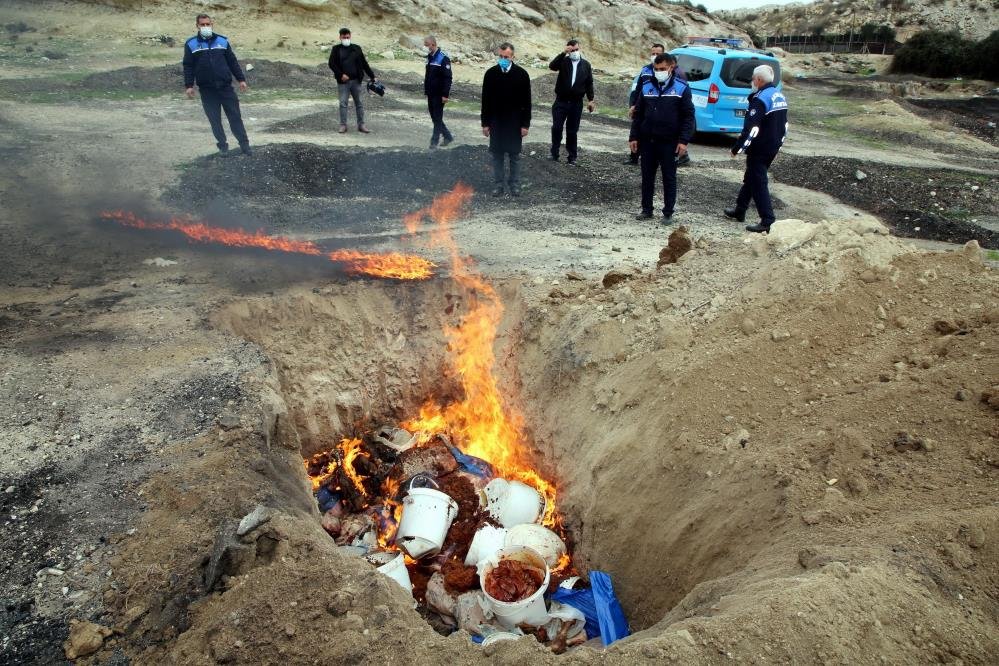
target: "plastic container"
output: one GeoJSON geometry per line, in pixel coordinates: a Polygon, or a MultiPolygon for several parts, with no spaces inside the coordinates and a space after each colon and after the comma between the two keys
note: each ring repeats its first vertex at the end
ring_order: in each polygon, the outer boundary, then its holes
{"type": "Polygon", "coordinates": [[[512,630],[519,625],[540,626],[545,624],[550,620],[544,597],[550,581],[550,571],[544,559],[537,551],[525,546],[515,546],[502,548],[495,557],[480,566],[480,584],[496,618],[503,627],[512,630]],[[494,567],[505,558],[519,561],[543,571],[544,575],[542,583],[532,595],[520,601],[514,602],[505,602],[492,598],[486,591],[486,578],[494,567]]]}
{"type": "Polygon", "coordinates": [[[522,524],[509,529],[505,534],[504,546],[527,546],[538,552],[545,560],[549,568],[554,568],[567,550],[565,543],[554,531],[537,524],[522,524]]]}
{"type": "Polygon", "coordinates": [[[373,564],[377,564],[376,570],[394,580],[408,592],[412,593],[412,583],[405,562],[405,556],[401,553],[395,553],[381,552],[369,555],[366,559],[373,564]],[[384,560],[388,560],[383,563],[378,564],[384,560]]]}
{"type": "Polygon", "coordinates": [[[403,511],[395,542],[398,547],[415,559],[438,553],[442,546],[449,528],[457,515],[458,505],[453,499],[444,493],[430,488],[412,488],[403,500],[403,511]]]}
{"type": "Polygon", "coordinates": [[[491,481],[484,489],[487,501],[487,511],[504,527],[508,529],[520,524],[537,522],[544,514],[546,506],[546,501],[536,489],[520,481],[498,478],[491,481]]]}
{"type": "Polygon", "coordinates": [[[481,644],[482,647],[494,644],[498,642],[505,641],[516,640],[524,636],[524,634],[519,634],[503,631],[497,631],[490,634],[484,638],[481,644]]]}
{"type": "Polygon", "coordinates": [[[497,528],[491,525],[484,525],[476,531],[471,542],[464,562],[466,566],[477,566],[480,562],[492,558],[500,549],[504,547],[507,534],[507,530],[503,528],[497,528]]]}

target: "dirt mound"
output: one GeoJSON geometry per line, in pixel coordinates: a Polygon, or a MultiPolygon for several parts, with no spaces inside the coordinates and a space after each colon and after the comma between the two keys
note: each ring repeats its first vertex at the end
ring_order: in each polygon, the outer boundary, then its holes
{"type": "Polygon", "coordinates": [[[999,115],[999,96],[991,96],[982,96],[955,98],[910,98],[898,101],[905,107],[929,116],[947,121],[967,131],[978,138],[999,146],[999,133],[996,126],[999,115]]]}
{"type": "Polygon", "coordinates": [[[805,157],[783,153],[772,166],[772,172],[780,182],[824,192],[850,205],[869,211],[885,220],[897,235],[956,243],[976,240],[985,248],[999,248],[999,233],[974,223],[974,219],[994,217],[999,204],[998,182],[995,177],[977,173],[901,167],[852,159],[824,157],[805,157]]]}

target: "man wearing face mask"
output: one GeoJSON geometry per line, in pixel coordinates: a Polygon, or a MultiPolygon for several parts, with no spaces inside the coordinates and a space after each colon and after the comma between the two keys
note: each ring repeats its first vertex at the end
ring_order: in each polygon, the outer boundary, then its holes
{"type": "Polygon", "coordinates": [[[483,81],[481,105],[481,123],[483,135],[489,138],[489,149],[492,156],[495,186],[491,196],[497,197],[502,195],[507,184],[511,196],[520,196],[520,165],[519,161],[523,138],[528,135],[531,118],[531,87],[529,75],[525,70],[514,63],[514,46],[505,41],[497,50],[497,64],[486,71],[483,81]],[[509,178],[505,174],[505,158],[509,159],[509,178]]]}
{"type": "Polygon", "coordinates": [[[788,105],[785,96],[774,85],[774,70],[768,65],[760,65],[754,69],[752,79],[752,90],[741,136],[731,151],[733,159],[744,153],[746,157],[746,167],[742,186],[738,194],[735,206],[724,210],[724,215],[743,223],[750,201],[754,201],[761,221],[757,224],[746,226],[746,230],[757,233],[767,233],[775,220],[768,185],[767,171],[786,138],[788,105]]]}
{"type": "Polygon", "coordinates": [[[427,60],[424,84],[424,91],[428,101],[428,109],[433,125],[433,131],[430,143],[430,150],[436,149],[442,136],[441,147],[445,147],[453,142],[453,137],[443,120],[444,107],[448,101],[452,82],[452,76],[451,63],[447,55],[438,46],[436,36],[427,36],[424,40],[424,44],[427,54],[427,60]]]}
{"type": "Polygon", "coordinates": [[[199,33],[185,42],[183,61],[184,81],[187,97],[193,99],[196,82],[205,113],[208,118],[221,156],[229,156],[227,140],[221,118],[223,110],[228,119],[232,133],[236,136],[243,154],[250,155],[251,151],[246,131],[241,116],[238,97],[231,86],[234,77],[239,83],[240,92],[244,92],[248,89],[245,76],[227,38],[214,32],[212,19],[206,14],[200,14],[195,18],[199,33]]]}
{"type": "Polygon", "coordinates": [[[592,113],[594,109],[594,94],[592,68],[586,60],[582,59],[578,40],[570,39],[564,50],[550,62],[549,69],[558,72],[555,88],[556,98],[552,108],[553,122],[552,129],[551,160],[558,161],[564,126],[566,135],[567,162],[571,165],[575,164],[578,154],[577,139],[582,113],[584,96],[588,99],[587,110],[592,113]]]}
{"type": "MultiPolygon", "coordinates": [[[[653,67],[656,56],[665,53],[665,46],[660,43],[654,43],[650,48],[649,61],[634,78],[629,93],[629,118],[633,119],[639,93],[639,88],[644,79],[650,79],[654,78],[654,72],[653,67]]],[[[629,152],[629,156],[626,162],[633,165],[638,165],[639,161],[639,154],[637,150],[633,152],[629,152]]]]}
{"type": "Polygon", "coordinates": [[[637,100],[628,145],[633,153],[640,150],[642,179],[641,198],[642,210],[636,219],[644,220],[653,218],[653,197],[657,170],[661,170],[664,193],[663,224],[671,224],[676,200],[676,158],[686,153],[687,145],[694,132],[694,110],[689,86],[674,75],[676,60],[671,54],[660,54],[654,59],[654,79],[643,79],[637,100]]]}
{"type": "Polygon", "coordinates": [[[348,109],[349,99],[353,97],[358,131],[362,133],[370,133],[365,124],[364,109],[362,98],[362,81],[366,74],[373,83],[376,78],[366,59],[360,46],[352,43],[350,29],[345,27],[339,30],[340,43],[332,48],[328,64],[338,84],[340,124],[339,133],[347,132],[348,109]]]}

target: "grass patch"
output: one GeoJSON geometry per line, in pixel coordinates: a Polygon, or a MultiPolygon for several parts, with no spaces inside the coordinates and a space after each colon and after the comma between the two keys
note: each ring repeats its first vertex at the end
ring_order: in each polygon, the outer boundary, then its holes
{"type": "Polygon", "coordinates": [[[61,104],[94,100],[111,101],[135,101],[167,96],[163,91],[107,90],[102,91],[92,90],[65,90],[49,92],[27,92],[15,93],[5,90],[0,90],[0,99],[14,100],[20,102],[38,104],[61,104]]]}
{"type": "Polygon", "coordinates": [[[991,262],[999,262],[999,250],[986,250],[986,259],[991,262]]]}

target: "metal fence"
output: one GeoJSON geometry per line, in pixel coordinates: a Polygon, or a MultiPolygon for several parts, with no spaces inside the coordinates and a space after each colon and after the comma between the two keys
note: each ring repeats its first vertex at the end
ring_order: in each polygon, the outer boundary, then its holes
{"type": "Polygon", "coordinates": [[[764,48],[778,47],[790,53],[802,54],[827,52],[832,53],[884,54],[889,55],[894,54],[899,42],[888,42],[866,41],[855,35],[824,36],[820,35],[782,35],[766,37],[764,48]]]}

